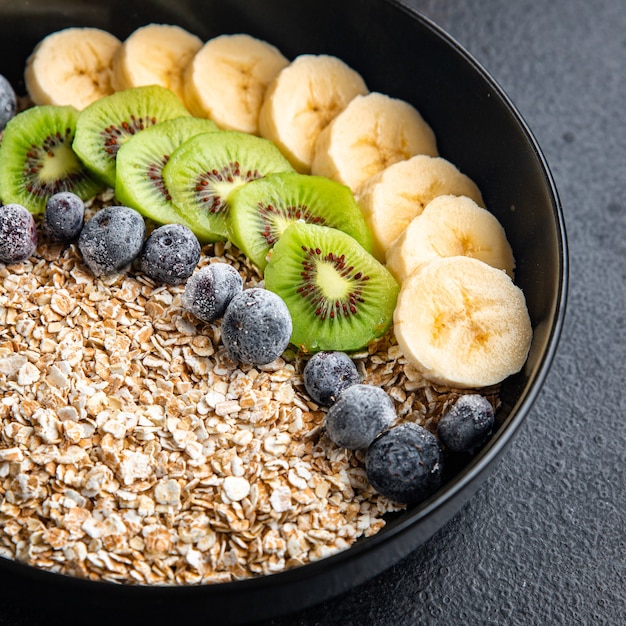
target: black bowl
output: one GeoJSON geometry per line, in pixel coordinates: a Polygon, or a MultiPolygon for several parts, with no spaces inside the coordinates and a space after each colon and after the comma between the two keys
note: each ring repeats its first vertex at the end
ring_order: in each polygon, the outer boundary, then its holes
{"type": "Polygon", "coordinates": [[[245,32],[275,44],[290,58],[302,53],[325,53],[337,55],[362,74],[370,89],[410,101],[436,131],[440,153],[471,177],[482,190],[487,205],[503,224],[517,260],[516,280],[525,293],[534,329],[531,351],[523,371],[504,382],[497,430],[487,445],[428,500],[397,515],[375,536],[361,540],[348,550],[312,564],[278,574],[238,582],[190,587],[140,587],[85,581],[43,571],[0,558],[1,578],[31,617],[51,624],[55,615],[64,615],[64,624],[73,616],[92,623],[117,621],[158,624],[192,618],[202,623],[231,623],[264,618],[302,608],[345,591],[388,568],[431,536],[466,503],[496,464],[525,417],[542,386],[555,351],[564,315],[567,281],[567,256],[563,218],[555,186],[542,153],[526,124],[498,85],[476,61],[434,24],[394,0],[262,0],[209,0],[147,1],[33,0],[15,1],[0,8],[0,70],[23,92],[22,72],[26,58],[39,40],[50,32],[71,25],[98,26],[124,38],[139,26],[151,22],[176,23],[205,39],[223,33],[245,32]]]}

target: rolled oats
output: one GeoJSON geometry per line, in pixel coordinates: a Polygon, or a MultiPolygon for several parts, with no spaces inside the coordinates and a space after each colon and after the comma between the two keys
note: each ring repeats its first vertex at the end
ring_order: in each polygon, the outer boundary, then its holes
{"type": "MultiPolygon", "coordinates": [[[[181,308],[182,286],[155,286],[151,280],[133,271],[96,280],[83,264],[74,243],[65,248],[43,241],[32,259],[0,269],[0,554],[44,569],[86,578],[138,584],[208,584],[262,575],[314,561],[351,546],[360,536],[370,536],[385,526],[384,514],[398,508],[367,485],[362,455],[335,447],[321,428],[325,412],[307,397],[302,380],[303,356],[291,351],[267,366],[255,367],[232,363],[221,346],[219,322],[203,324],[181,308]]],[[[399,419],[416,421],[432,430],[454,391],[429,385],[403,358],[391,334],[353,357],[365,382],[382,385],[395,402],[399,419]]],[[[231,263],[242,275],[247,288],[259,284],[259,273],[227,242],[206,246],[200,265],[215,261],[231,263]]],[[[496,404],[497,389],[488,396],[496,404]]]]}

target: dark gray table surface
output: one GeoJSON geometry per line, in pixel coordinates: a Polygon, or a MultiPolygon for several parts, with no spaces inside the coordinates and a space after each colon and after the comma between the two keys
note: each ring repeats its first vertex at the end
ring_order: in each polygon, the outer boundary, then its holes
{"type": "Polygon", "coordinates": [[[394,567],[350,593],[301,613],[270,622],[275,626],[321,624],[400,625],[525,625],[626,624],[626,396],[624,392],[626,345],[626,3],[622,0],[406,0],[406,4],[432,18],[483,64],[512,99],[537,138],[554,175],[564,209],[570,249],[570,294],[563,336],[546,385],[498,469],[463,510],[431,540],[394,567]]]}
{"type": "MultiPolygon", "coordinates": [[[[433,538],[395,566],[347,594],[294,614],[267,622],[264,626],[347,625],[553,625],[626,624],[626,401],[624,391],[626,341],[626,3],[620,0],[405,0],[408,5],[423,12],[456,38],[497,80],[517,106],[542,147],[555,178],[564,209],[570,248],[570,288],[568,310],[559,349],[544,389],[500,465],[465,508],[433,538]]],[[[0,624],[29,624],[28,616],[0,592],[0,624]]]]}

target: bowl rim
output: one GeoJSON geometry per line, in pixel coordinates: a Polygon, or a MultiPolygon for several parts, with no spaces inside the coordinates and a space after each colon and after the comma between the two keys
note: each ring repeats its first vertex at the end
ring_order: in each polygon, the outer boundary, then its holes
{"type": "MultiPolygon", "coordinates": [[[[91,580],[43,570],[27,564],[0,557],[1,561],[23,573],[46,580],[65,581],[75,587],[90,589],[96,587],[115,590],[141,598],[157,593],[171,598],[231,593],[248,589],[264,590],[269,584],[273,587],[281,582],[305,581],[368,552],[386,545],[441,508],[472,483],[498,458],[519,429],[541,391],[557,350],[565,319],[569,281],[569,254],[563,210],[555,182],[546,159],[532,131],[517,108],[497,81],[455,38],[422,12],[405,4],[400,0],[381,0],[386,4],[404,13],[447,45],[490,87],[519,126],[533,151],[543,175],[547,191],[550,197],[559,253],[559,277],[550,329],[546,342],[546,347],[535,370],[526,384],[527,391],[511,408],[508,415],[488,444],[458,472],[445,482],[437,492],[423,502],[403,512],[401,516],[390,521],[385,528],[369,537],[363,537],[346,549],[319,560],[275,573],[228,582],[187,585],[127,585],[99,580],[91,580]]],[[[359,583],[382,572],[374,567],[359,583]]]]}

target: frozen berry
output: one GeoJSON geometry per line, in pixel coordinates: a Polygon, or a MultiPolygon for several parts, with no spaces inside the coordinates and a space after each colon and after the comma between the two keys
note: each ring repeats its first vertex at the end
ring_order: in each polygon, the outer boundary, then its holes
{"type": "Polygon", "coordinates": [[[0,75],[0,132],[5,128],[7,123],[16,115],[17,107],[17,100],[15,92],[9,81],[2,75],[0,75]]]}
{"type": "Polygon", "coordinates": [[[51,196],[48,200],[46,204],[43,223],[43,228],[45,232],[51,239],[64,242],[68,242],[77,238],[82,228],[84,221],[85,206],[83,200],[78,196],[71,192],[60,192],[51,196]]]}
{"type": "Polygon", "coordinates": [[[356,366],[352,360],[346,353],[337,351],[323,351],[315,354],[308,361],[303,372],[304,385],[310,397],[320,405],[329,406],[336,400],[344,389],[359,382],[360,378],[356,366]]]}
{"type": "Polygon", "coordinates": [[[328,411],[325,420],[326,431],[331,440],[339,446],[354,450],[367,448],[379,434],[391,426],[396,418],[395,407],[389,395],[381,388],[373,385],[363,384],[355,384],[345,389],[328,411]]]}
{"type": "Polygon", "coordinates": [[[33,254],[37,245],[37,234],[35,221],[31,213],[23,206],[16,204],[9,204],[0,207],[0,262],[8,264],[25,260],[33,254]]]}
{"type": "Polygon", "coordinates": [[[186,226],[174,223],[161,226],[153,231],[145,242],[140,259],[141,270],[148,276],[158,282],[174,285],[182,283],[192,274],[200,258],[201,249],[196,235],[186,226]]]}
{"type": "Polygon", "coordinates": [[[143,217],[136,211],[130,208],[122,206],[110,206],[99,211],[84,225],[79,236],[78,245],[85,261],[89,267],[96,276],[109,275],[121,271],[139,255],[143,245],[145,234],[145,223],[143,217]]]}
{"type": "Polygon", "coordinates": [[[490,402],[483,396],[479,394],[468,394],[459,397],[453,405],[441,418],[438,425],[438,435],[445,447],[453,451],[472,453],[486,441],[491,433],[495,419],[494,411],[490,402]]]}
{"type": "Polygon", "coordinates": [[[439,487],[443,468],[441,448],[436,437],[424,428],[414,423],[408,422],[392,428],[384,433],[371,444],[366,453],[365,466],[368,479],[375,490],[393,501],[404,504],[414,504],[423,500],[439,487]]]}
{"type": "Polygon", "coordinates": [[[182,298],[183,307],[204,322],[211,322],[223,316],[228,305],[234,296],[241,292],[243,287],[242,278],[235,268],[226,263],[212,263],[201,268],[187,280],[182,298]]]}
{"type": "Polygon", "coordinates": [[[231,358],[249,364],[262,365],[272,362],[282,354],[289,343],[292,331],[292,320],[287,306],[279,296],[263,288],[252,288],[243,291],[232,299],[225,312],[221,328],[222,340],[231,358]]]}

